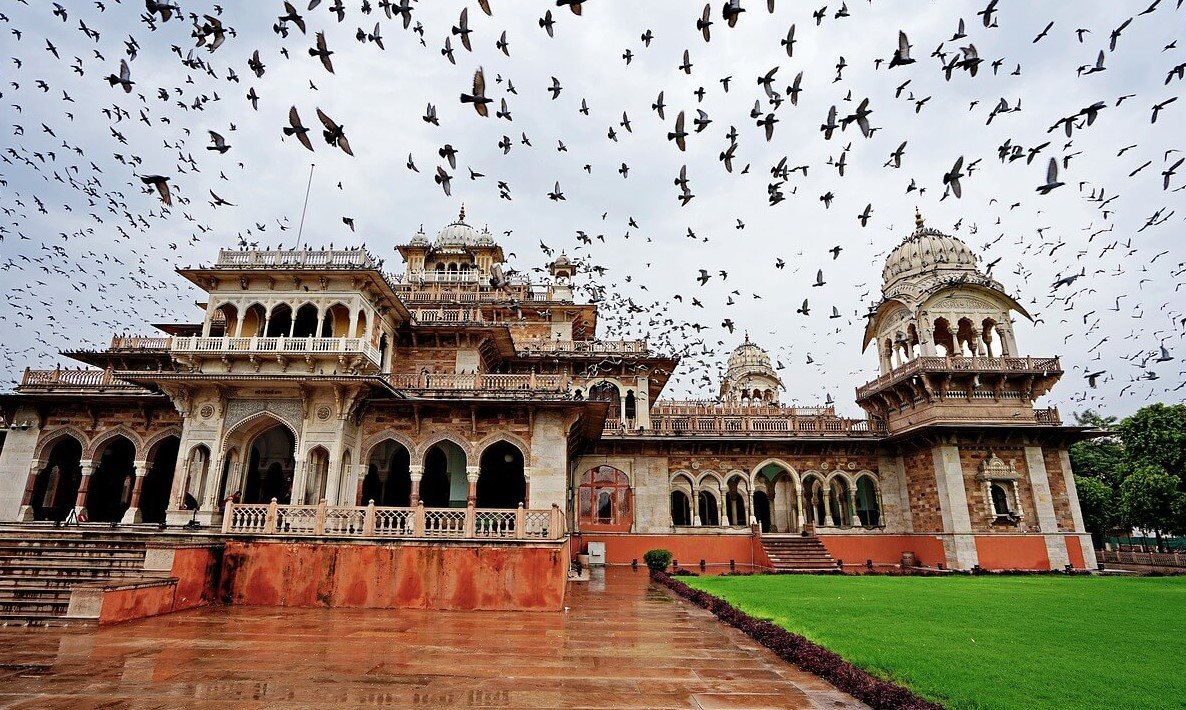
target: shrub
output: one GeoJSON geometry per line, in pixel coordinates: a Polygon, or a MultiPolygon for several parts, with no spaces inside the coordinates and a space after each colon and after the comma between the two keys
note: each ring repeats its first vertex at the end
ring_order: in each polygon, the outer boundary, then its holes
{"type": "Polygon", "coordinates": [[[648,568],[653,571],[661,571],[665,570],[671,561],[673,556],[670,550],[663,549],[653,549],[644,553],[643,559],[648,568]]]}

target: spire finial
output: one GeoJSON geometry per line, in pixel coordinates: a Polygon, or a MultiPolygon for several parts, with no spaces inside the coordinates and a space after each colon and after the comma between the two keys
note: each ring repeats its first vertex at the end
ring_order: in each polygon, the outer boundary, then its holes
{"type": "Polygon", "coordinates": [[[460,209],[458,221],[463,223],[465,219],[465,208],[464,203],[462,203],[460,209]]]}
{"type": "Polygon", "coordinates": [[[744,332],[744,342],[748,344],[750,341],[748,330],[744,332]]]}
{"type": "Polygon", "coordinates": [[[916,207],[916,212],[915,219],[916,227],[920,229],[924,226],[924,220],[917,206],[916,207]]]}

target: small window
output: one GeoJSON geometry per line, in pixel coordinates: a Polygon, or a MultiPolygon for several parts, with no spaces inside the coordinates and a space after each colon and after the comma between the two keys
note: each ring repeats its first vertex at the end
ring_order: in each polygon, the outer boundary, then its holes
{"type": "Polygon", "coordinates": [[[991,486],[991,495],[994,514],[999,517],[1008,517],[1014,514],[1009,505],[1009,494],[1001,483],[993,483],[991,486]]]}

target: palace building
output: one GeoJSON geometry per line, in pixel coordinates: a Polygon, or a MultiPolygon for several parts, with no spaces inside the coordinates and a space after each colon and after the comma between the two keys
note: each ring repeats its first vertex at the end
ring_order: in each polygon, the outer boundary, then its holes
{"type": "Polygon", "coordinates": [[[803,568],[909,562],[958,569],[1095,568],[1094,554],[1081,517],[1067,450],[1081,430],[1062,426],[1057,410],[1034,407],[1063,374],[1058,358],[1022,355],[1013,331],[1013,316],[1030,317],[999,283],[977,268],[977,257],[963,241],[918,224],[886,260],[881,300],[870,315],[863,342],[876,353],[879,375],[855,391],[864,419],[841,418],[832,406],[796,407],[780,404],[781,381],[766,352],[748,337],[731,353],[720,389],[694,401],[664,399],[663,390],[679,359],[653,351],[646,342],[597,339],[598,308],[573,296],[582,267],[562,254],[548,265],[547,283],[531,283],[503,269],[504,251],[488,233],[466,225],[464,212],[431,240],[422,230],[399,247],[405,272],[390,276],[366,250],[222,250],[213,264],[177,271],[207,294],[196,322],[161,324],[156,336],[114,336],[107,349],[63,353],[87,367],[26,371],[17,389],[0,397],[6,429],[0,456],[0,517],[37,526],[71,517],[128,530],[174,530],[187,523],[245,545],[277,540],[337,545],[467,546],[479,558],[489,550],[550,550],[552,557],[602,549],[609,564],[630,564],[650,548],[670,548],[681,564],[803,568]]]}

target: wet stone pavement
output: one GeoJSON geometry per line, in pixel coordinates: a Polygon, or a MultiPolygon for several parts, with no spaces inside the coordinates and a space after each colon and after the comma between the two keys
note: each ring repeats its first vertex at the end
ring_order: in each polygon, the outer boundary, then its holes
{"type": "Polygon", "coordinates": [[[256,607],[211,607],[99,629],[0,628],[0,707],[9,708],[374,708],[843,708],[864,707],[826,682],[789,665],[704,611],[649,583],[645,570],[595,570],[592,582],[570,584],[566,613],[292,609],[256,607]]]}

